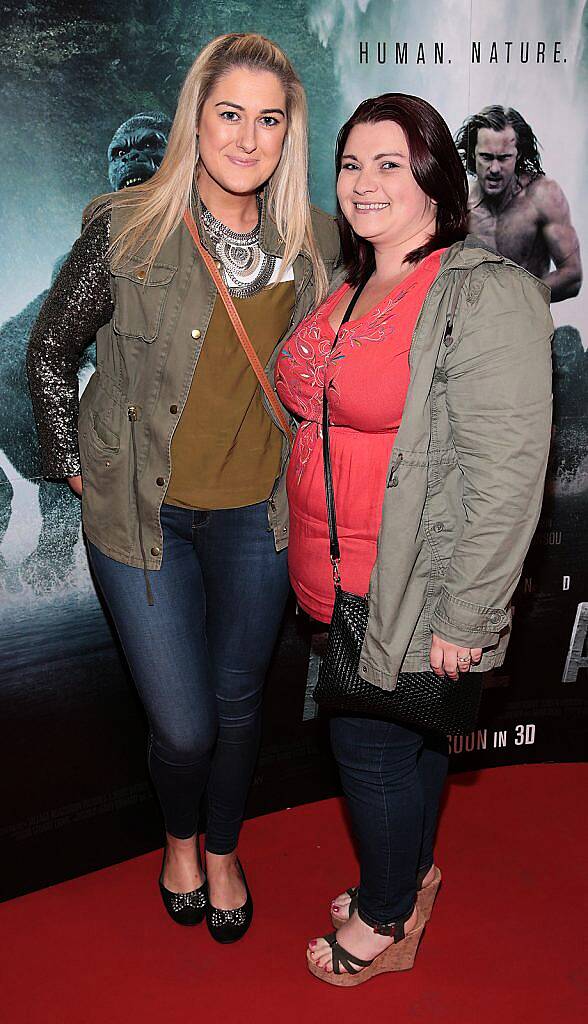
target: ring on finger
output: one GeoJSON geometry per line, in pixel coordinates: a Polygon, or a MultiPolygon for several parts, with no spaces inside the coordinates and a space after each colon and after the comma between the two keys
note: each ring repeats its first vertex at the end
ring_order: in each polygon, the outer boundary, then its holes
{"type": "Polygon", "coordinates": [[[457,660],[458,660],[458,662],[462,664],[466,664],[471,661],[471,657],[468,655],[464,656],[459,656],[457,660]]]}

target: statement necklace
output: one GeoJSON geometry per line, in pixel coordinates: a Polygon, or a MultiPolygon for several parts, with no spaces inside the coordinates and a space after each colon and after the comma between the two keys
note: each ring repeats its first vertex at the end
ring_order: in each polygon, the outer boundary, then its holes
{"type": "MultiPolygon", "coordinates": [[[[246,298],[255,294],[267,285],[271,279],[275,268],[276,257],[267,255],[261,248],[259,240],[260,232],[260,219],[252,231],[245,233],[237,233],[215,218],[200,199],[200,208],[202,221],[213,243],[217,258],[221,264],[224,280],[231,295],[238,298],[246,298]]],[[[261,212],[261,203],[258,197],[258,205],[261,212]]]]}

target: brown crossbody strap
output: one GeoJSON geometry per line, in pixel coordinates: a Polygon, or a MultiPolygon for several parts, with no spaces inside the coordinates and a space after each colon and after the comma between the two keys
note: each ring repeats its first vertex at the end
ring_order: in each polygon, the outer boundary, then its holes
{"type": "Polygon", "coordinates": [[[269,381],[244,327],[225,284],[213,258],[203,245],[200,239],[194,218],[190,210],[186,210],[184,214],[184,221],[221,297],[235,331],[256,376],[272,408],[291,447],[293,443],[293,434],[281,408],[269,381]]]}

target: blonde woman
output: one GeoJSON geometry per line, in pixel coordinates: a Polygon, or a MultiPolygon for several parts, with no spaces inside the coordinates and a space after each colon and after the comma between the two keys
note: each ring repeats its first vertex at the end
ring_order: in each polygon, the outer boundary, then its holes
{"type": "Polygon", "coordinates": [[[262,36],[231,34],[214,39],[195,60],[182,88],[165,158],[155,177],[129,191],[99,197],[87,211],[86,226],[46,300],[30,341],[28,371],[47,478],[66,478],[82,500],[83,521],[92,568],[111,613],[150,724],[149,767],[164,815],[167,839],[159,885],[164,905],[177,924],[194,925],[206,918],[213,938],[230,943],[244,936],[252,918],[252,902],[236,848],[259,741],[262,685],[289,591],[286,553],[288,526],[284,484],[288,447],[282,423],[265,399],[183,215],[191,211],[200,241],[214,258],[261,363],[270,375],[280,345],[315,303],[324,298],[340,251],[335,221],[309,205],[307,186],[307,112],[303,88],[285,54],[262,36]],[[78,406],[77,371],[82,351],[97,333],[97,368],[78,406]],[[198,813],[205,798],[208,809],[205,860],[200,859],[198,813]]]}

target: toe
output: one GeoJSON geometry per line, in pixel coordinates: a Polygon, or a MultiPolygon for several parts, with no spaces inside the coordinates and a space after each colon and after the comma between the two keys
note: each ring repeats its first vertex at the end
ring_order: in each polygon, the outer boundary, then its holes
{"type": "Polygon", "coordinates": [[[331,950],[329,945],[323,939],[319,939],[316,946],[310,955],[314,962],[320,967],[324,967],[331,959],[331,950]]]}
{"type": "Polygon", "coordinates": [[[345,893],[341,894],[332,901],[332,907],[334,908],[343,909],[349,903],[350,899],[349,895],[345,893]]]}
{"type": "Polygon", "coordinates": [[[314,938],[309,941],[308,946],[308,953],[313,962],[318,963],[328,955],[330,948],[323,938],[314,938]]]}

